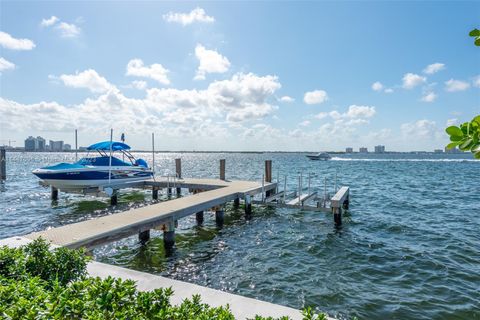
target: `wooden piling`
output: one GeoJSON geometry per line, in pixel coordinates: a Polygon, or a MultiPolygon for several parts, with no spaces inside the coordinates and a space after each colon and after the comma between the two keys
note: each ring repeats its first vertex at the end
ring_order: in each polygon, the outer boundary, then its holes
{"type": "MultiPolygon", "coordinates": [[[[270,183],[272,182],[272,160],[266,160],[265,163],[265,182],[270,183]]],[[[266,197],[268,197],[272,195],[273,191],[274,190],[270,190],[266,192],[266,197]]]]}
{"type": "Polygon", "coordinates": [[[164,246],[166,251],[169,252],[172,250],[175,244],[175,225],[174,221],[172,221],[165,224],[164,234],[163,232],[163,234],[164,246]]]}
{"type": "Polygon", "coordinates": [[[338,227],[342,225],[342,209],[340,208],[332,208],[334,219],[335,226],[338,227]]]}
{"type": "Polygon", "coordinates": [[[158,187],[152,187],[152,199],[154,200],[158,200],[158,195],[159,191],[158,187]]]}
{"type": "MultiPolygon", "coordinates": [[[[179,179],[183,178],[182,177],[181,160],[182,159],[178,158],[176,160],[175,158],[176,172],[176,177],[179,179]]],[[[181,188],[177,187],[176,190],[177,196],[180,196],[181,194],[181,188]]]]}
{"type": "Polygon", "coordinates": [[[118,197],[116,193],[114,193],[110,198],[110,204],[113,206],[117,205],[118,201],[118,197]]]}
{"type": "Polygon", "coordinates": [[[250,195],[248,194],[246,194],[245,197],[245,214],[248,219],[251,216],[252,212],[252,200],[250,195]]]}
{"type": "Polygon", "coordinates": [[[220,159],[220,180],[225,180],[225,174],[226,164],[226,160],[224,159],[220,159]]]}
{"type": "Polygon", "coordinates": [[[140,232],[138,235],[140,242],[144,243],[148,241],[150,238],[150,230],[147,230],[140,232]]]}
{"type": "Polygon", "coordinates": [[[204,221],[204,212],[202,211],[198,211],[200,212],[196,212],[196,220],[198,225],[202,225],[204,221]]]}
{"type": "Polygon", "coordinates": [[[224,210],[220,208],[220,209],[215,211],[215,215],[216,225],[219,227],[223,227],[224,221],[224,210]]]}
{"type": "Polygon", "coordinates": [[[51,199],[52,201],[56,201],[58,200],[59,190],[56,188],[52,186],[51,189],[51,199]]]}
{"type": "Polygon", "coordinates": [[[6,180],[6,149],[4,148],[0,148],[0,180],[6,180]]]}
{"type": "Polygon", "coordinates": [[[342,222],[342,207],[348,207],[349,191],[349,187],[343,187],[332,197],[331,202],[331,206],[334,217],[335,226],[341,226],[342,222]]]}

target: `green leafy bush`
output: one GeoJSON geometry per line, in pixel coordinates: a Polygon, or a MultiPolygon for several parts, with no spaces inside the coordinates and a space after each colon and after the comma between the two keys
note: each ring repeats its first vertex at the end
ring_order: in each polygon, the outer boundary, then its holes
{"type": "MultiPolygon", "coordinates": [[[[88,259],[82,250],[72,250],[64,248],[49,250],[49,245],[43,240],[36,240],[22,248],[13,249],[6,247],[0,247],[0,319],[90,319],[95,320],[106,319],[143,319],[188,320],[192,319],[203,320],[213,319],[218,320],[235,320],[228,306],[212,307],[201,302],[200,296],[195,295],[190,299],[186,299],[179,305],[171,306],[170,301],[173,291],[169,288],[162,288],[147,292],[139,291],[134,281],[111,278],[102,279],[85,276],[88,259]]],[[[303,312],[305,320],[326,320],[325,315],[314,313],[310,308],[303,312]]],[[[275,319],[256,316],[256,320],[273,320],[275,319]]],[[[288,316],[280,319],[287,320],[288,316]]]]}
{"type": "Polygon", "coordinates": [[[480,115],[473,118],[471,122],[466,122],[460,125],[459,127],[455,126],[451,126],[446,129],[447,134],[449,134],[451,142],[447,146],[448,150],[458,146],[460,150],[465,151],[471,151],[476,159],[480,159],[480,115]]]}
{"type": "Polygon", "coordinates": [[[71,281],[79,279],[86,275],[86,266],[89,258],[84,254],[84,250],[72,250],[62,247],[49,250],[49,245],[44,239],[38,239],[21,248],[12,249],[7,247],[2,247],[0,251],[0,276],[16,279],[21,279],[31,277],[37,277],[50,283],[57,280],[60,284],[65,285],[71,281]]]}

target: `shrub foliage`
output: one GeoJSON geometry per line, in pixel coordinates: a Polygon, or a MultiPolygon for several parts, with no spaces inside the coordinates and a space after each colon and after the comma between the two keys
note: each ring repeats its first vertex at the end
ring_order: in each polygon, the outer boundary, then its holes
{"type": "MultiPolygon", "coordinates": [[[[131,280],[123,280],[110,277],[106,279],[87,277],[86,270],[88,259],[82,250],[72,250],[64,248],[49,250],[49,245],[43,240],[39,239],[21,248],[0,247],[0,318],[5,319],[90,319],[94,320],[107,319],[169,319],[188,320],[192,319],[205,320],[211,319],[222,320],[233,320],[234,318],[228,306],[213,307],[201,302],[200,296],[194,294],[191,299],[186,299],[179,305],[171,305],[170,301],[173,291],[169,288],[162,288],[146,292],[137,290],[135,282],[131,280]]],[[[325,315],[314,313],[310,308],[303,311],[305,320],[316,319],[326,319],[325,315]]],[[[256,320],[274,319],[256,316],[256,320]]]]}

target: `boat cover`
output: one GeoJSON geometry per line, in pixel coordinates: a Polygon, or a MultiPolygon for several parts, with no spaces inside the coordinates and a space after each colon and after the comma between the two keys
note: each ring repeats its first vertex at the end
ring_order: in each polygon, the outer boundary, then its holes
{"type": "Polygon", "coordinates": [[[129,150],[130,148],[131,147],[126,144],[121,142],[117,142],[113,141],[113,142],[108,141],[104,141],[102,142],[96,143],[88,147],[87,150],[98,150],[109,151],[111,146],[112,151],[129,150]]]}

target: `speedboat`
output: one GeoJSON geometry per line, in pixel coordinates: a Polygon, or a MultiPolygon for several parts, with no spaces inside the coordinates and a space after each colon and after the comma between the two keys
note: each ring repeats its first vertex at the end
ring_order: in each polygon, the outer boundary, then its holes
{"type": "Polygon", "coordinates": [[[312,160],[327,160],[331,159],[331,156],[329,154],[325,152],[322,152],[315,155],[306,155],[306,157],[312,160]]]}
{"type": "Polygon", "coordinates": [[[147,180],[153,177],[153,171],[144,159],[137,159],[128,151],[131,147],[122,142],[104,141],[92,145],[87,148],[88,152],[87,156],[74,163],[61,163],[33,170],[32,173],[42,180],[43,184],[49,185],[59,189],[69,190],[104,187],[113,184],[119,184],[147,180]],[[128,159],[128,162],[112,155],[116,152],[121,152],[123,159],[128,159]],[[90,152],[95,152],[99,154],[95,156],[90,156],[90,152]]]}

